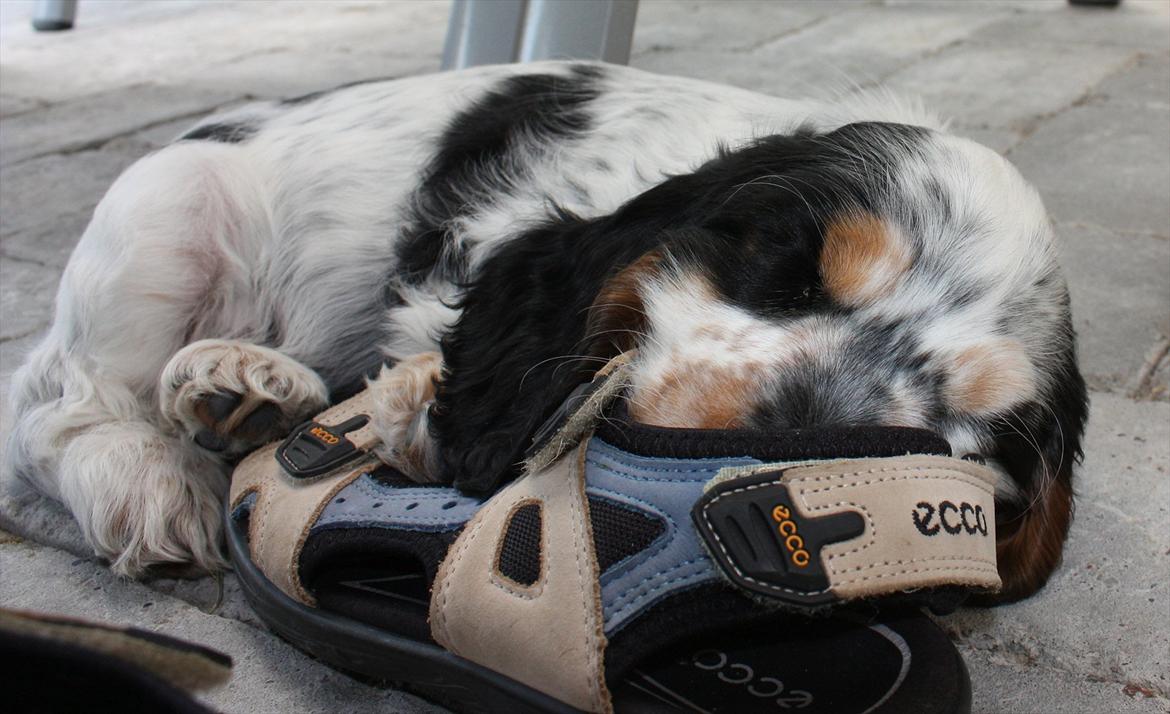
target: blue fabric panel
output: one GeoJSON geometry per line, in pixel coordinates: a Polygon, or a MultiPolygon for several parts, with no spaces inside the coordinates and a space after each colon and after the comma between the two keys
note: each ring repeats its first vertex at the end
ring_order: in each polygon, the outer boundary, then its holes
{"type": "Polygon", "coordinates": [[[367,474],[363,474],[337,494],[321,513],[313,529],[338,526],[357,527],[377,526],[416,531],[443,531],[461,526],[472,518],[481,505],[481,499],[466,496],[451,487],[394,487],[381,483],[367,474]]]}
{"type": "Polygon", "coordinates": [[[595,437],[589,445],[586,456],[586,481],[588,493],[612,499],[663,518],[667,525],[662,535],[648,548],[612,566],[601,576],[601,592],[606,635],[610,635],[657,601],[677,590],[718,578],[715,566],[709,559],[691,522],[690,511],[706,484],[721,468],[761,463],[751,458],[677,459],[638,456],[624,452],[595,437]]]}

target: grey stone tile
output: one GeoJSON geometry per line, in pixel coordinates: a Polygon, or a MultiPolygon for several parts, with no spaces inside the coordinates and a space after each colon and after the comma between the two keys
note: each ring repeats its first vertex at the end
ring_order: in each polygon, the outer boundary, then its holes
{"type": "Polygon", "coordinates": [[[59,269],[42,265],[0,257],[0,340],[17,339],[31,334],[47,325],[52,315],[52,305],[60,274],[59,269]]]}
{"type": "Polygon", "coordinates": [[[41,495],[11,473],[2,473],[0,477],[0,528],[33,543],[44,545],[77,558],[96,561],[93,550],[86,544],[80,528],[69,512],[63,505],[41,495]]]}
{"type": "Polygon", "coordinates": [[[18,260],[31,261],[58,268],[64,268],[72,251],[88,225],[91,209],[75,212],[66,212],[59,216],[47,216],[44,224],[0,239],[0,255],[18,260]]]}
{"type": "Polygon", "coordinates": [[[973,140],[1002,154],[1007,153],[1022,141],[1023,137],[1020,133],[1005,129],[981,128],[957,125],[951,125],[950,130],[955,134],[973,140]]]}
{"type": "Polygon", "coordinates": [[[43,107],[45,105],[42,101],[30,98],[13,95],[0,92],[0,118],[11,116],[43,107]]]}
{"type": "Polygon", "coordinates": [[[972,35],[982,27],[1009,13],[985,8],[973,10],[964,4],[956,3],[911,7],[871,7],[854,3],[836,6],[840,11],[827,13],[824,20],[800,32],[785,36],[761,48],[760,57],[772,57],[790,55],[805,56],[812,61],[832,61],[840,56],[859,60],[867,56],[879,64],[889,61],[901,62],[933,52],[972,35]]]}
{"type": "MultiPolygon", "coordinates": [[[[1039,666],[1068,672],[1074,681],[1092,678],[1108,681],[1115,692],[1129,683],[1158,693],[1165,708],[1170,689],[1170,620],[1165,616],[1170,605],[1170,530],[1164,526],[1170,514],[1170,404],[1132,401],[1115,395],[1094,394],[1085,448],[1085,462],[1078,472],[1076,516],[1066,545],[1064,562],[1045,588],[1029,600],[989,610],[965,609],[943,620],[946,627],[969,647],[969,660],[1015,665],[1016,678],[981,684],[993,703],[1000,697],[1033,707],[1042,701],[1039,690],[1045,679],[1031,668],[1039,666]]],[[[1064,709],[1079,706],[1072,692],[1049,693],[1052,702],[1061,702],[1061,711],[1111,711],[1115,709],[1064,709]]],[[[1000,709],[1000,711],[1053,711],[1041,708],[1000,709]]]]}
{"type": "MultiPolygon", "coordinates": [[[[55,102],[157,80],[161,77],[189,76],[202,72],[210,76],[208,66],[275,52],[292,52],[298,59],[288,72],[311,68],[319,53],[367,47],[406,57],[436,56],[441,52],[449,5],[441,2],[345,2],[253,2],[207,3],[179,12],[142,8],[136,17],[90,29],[82,25],[73,31],[52,36],[28,32],[12,38],[5,48],[5,91],[55,102]]],[[[360,71],[360,60],[354,62],[354,72],[360,71]]]]}
{"type": "Polygon", "coordinates": [[[1136,53],[1124,48],[1104,46],[1087,46],[1075,53],[1054,46],[993,46],[962,43],[896,73],[887,80],[887,85],[896,91],[919,96],[944,116],[952,118],[959,127],[995,128],[1028,131],[1041,118],[1063,110],[1088,93],[1098,82],[1126,64],[1136,53]]]}
{"type": "Polygon", "coordinates": [[[95,206],[117,176],[135,160],[149,151],[151,147],[144,143],[123,142],[118,145],[66,155],[55,154],[0,168],[0,248],[13,253],[18,253],[7,238],[16,234],[33,234],[32,249],[19,254],[45,262],[55,262],[59,249],[54,240],[47,247],[42,239],[46,234],[58,228],[68,236],[67,252],[79,237],[95,206]]]}
{"type": "Polygon", "coordinates": [[[875,84],[915,60],[959,41],[998,16],[994,11],[970,12],[960,4],[925,8],[868,7],[833,14],[812,27],[763,46],[754,55],[757,61],[776,70],[810,78],[840,87],[875,84]]]}
{"type": "Polygon", "coordinates": [[[826,15],[854,9],[856,4],[827,2],[815,5],[771,2],[764,0],[738,1],[733,12],[729,12],[726,3],[694,1],[643,0],[639,5],[632,50],[634,54],[683,48],[694,50],[747,50],[798,30],[826,15]]]}
{"type": "MultiPolygon", "coordinates": [[[[747,53],[737,48],[751,43],[730,42],[678,44],[685,49],[673,50],[665,38],[658,49],[634,56],[631,65],[652,71],[698,77],[781,96],[830,98],[877,82],[925,55],[954,43],[1005,13],[988,10],[976,13],[956,4],[925,8],[873,7],[852,3],[822,5],[823,19],[811,19],[805,27],[796,31],[780,29],[780,37],[747,53]]],[[[716,11],[727,6],[702,4],[693,12],[716,11]]],[[[700,36],[704,30],[697,26],[689,31],[691,36],[700,36]]],[[[792,27],[793,20],[782,27],[792,27]]]]}
{"type": "Polygon", "coordinates": [[[121,580],[95,563],[27,542],[0,544],[0,600],[8,607],[60,614],[115,624],[131,625],[194,642],[223,652],[233,657],[233,673],[227,684],[200,694],[200,700],[220,712],[401,712],[405,714],[439,714],[444,710],[405,693],[365,685],[296,651],[267,631],[232,619],[202,612],[199,608],[138,583],[121,580]]]}
{"type": "Polygon", "coordinates": [[[416,57],[362,52],[314,52],[312,62],[304,63],[304,52],[300,50],[282,50],[215,65],[209,68],[189,68],[182,80],[182,86],[209,91],[228,90],[239,96],[250,96],[256,99],[277,99],[296,96],[358,80],[373,78],[395,78],[439,70],[439,56],[437,50],[429,56],[416,57]]]}
{"type": "Polygon", "coordinates": [[[1170,243],[1164,240],[1135,236],[1120,236],[1095,226],[1057,224],[1057,230],[1061,263],[1068,280],[1072,303],[1073,321],[1078,333],[1081,368],[1095,387],[1121,390],[1144,361],[1149,347],[1159,335],[1170,311],[1170,243]]]}
{"type": "Polygon", "coordinates": [[[742,53],[712,50],[707,51],[680,50],[676,51],[652,51],[633,57],[630,64],[637,68],[662,74],[686,76],[730,85],[782,97],[796,98],[807,97],[821,98],[831,96],[834,89],[840,89],[847,84],[839,74],[821,67],[821,75],[801,74],[778,70],[768,63],[757,62],[742,53]]]}
{"type": "Polygon", "coordinates": [[[199,89],[183,86],[140,85],[122,90],[90,95],[74,101],[54,105],[45,109],[20,114],[0,122],[0,164],[11,164],[34,157],[60,152],[70,152],[97,147],[109,140],[149,126],[187,116],[198,116],[239,96],[229,91],[199,89]]]}
{"type": "Polygon", "coordinates": [[[1093,89],[1094,99],[1103,99],[1113,106],[1118,106],[1157,109],[1170,109],[1170,53],[1162,54],[1144,54],[1138,57],[1132,65],[1107,78],[1093,89]]]}
{"type": "Polygon", "coordinates": [[[1170,139],[1170,110],[1157,107],[1120,107],[1094,100],[1070,110],[1046,122],[1032,135],[1011,151],[1009,157],[1039,189],[1054,219],[1061,222],[1079,222],[1106,226],[1113,230],[1170,237],[1170,139]]]}
{"type": "Polygon", "coordinates": [[[1010,648],[1003,652],[987,653],[960,647],[970,673],[972,684],[972,714],[1101,714],[1119,712],[1130,714],[1163,714],[1168,710],[1165,700],[1144,695],[1136,688],[1113,682],[1100,682],[1087,675],[1070,673],[1033,664],[1010,648]]]}
{"type": "Polygon", "coordinates": [[[1129,397],[1146,400],[1170,401],[1170,316],[1162,326],[1160,337],[1150,346],[1145,363],[1139,373],[1133,375],[1127,386],[1129,397]]]}
{"type": "Polygon", "coordinates": [[[1164,51],[1170,48],[1170,5],[1159,0],[1148,2],[1126,0],[1117,8],[1075,8],[1061,2],[1051,6],[1048,12],[1019,13],[985,27],[972,37],[973,41],[1003,46],[1032,47],[1043,44],[1062,45],[1071,53],[1076,53],[1089,46],[1112,46],[1153,51],[1164,51]]]}

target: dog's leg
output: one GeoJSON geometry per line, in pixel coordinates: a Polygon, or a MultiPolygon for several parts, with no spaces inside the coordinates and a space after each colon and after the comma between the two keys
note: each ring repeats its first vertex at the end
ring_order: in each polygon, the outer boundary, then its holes
{"type": "Polygon", "coordinates": [[[229,456],[238,456],[285,434],[299,422],[324,408],[328,399],[328,391],[322,380],[313,371],[275,350],[239,341],[208,339],[189,344],[174,355],[163,370],[159,388],[159,399],[163,417],[205,449],[229,456]]]}
{"type": "Polygon", "coordinates": [[[219,549],[221,500],[227,488],[226,466],[170,428],[158,409],[158,379],[168,360],[194,337],[210,334],[242,334],[258,322],[249,271],[259,243],[270,230],[259,191],[231,145],[193,143],[169,147],[137,163],[117,181],[100,204],[62,276],[53,327],[12,379],[13,424],[5,456],[10,471],[70,508],[95,553],[109,559],[117,572],[134,576],[153,564],[193,562],[208,570],[223,566],[219,549]]]}
{"type": "Polygon", "coordinates": [[[440,353],[426,352],[404,359],[392,367],[384,367],[378,377],[370,382],[369,388],[373,394],[372,425],[382,441],[376,452],[380,458],[414,480],[420,482],[434,482],[439,480],[436,446],[428,431],[428,410],[434,399],[436,381],[440,378],[442,363],[440,353]]]}

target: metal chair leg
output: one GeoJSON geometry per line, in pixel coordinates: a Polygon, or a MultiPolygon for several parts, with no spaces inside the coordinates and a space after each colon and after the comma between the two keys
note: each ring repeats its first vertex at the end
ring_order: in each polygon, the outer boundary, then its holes
{"type": "Polygon", "coordinates": [[[527,0],[454,0],[441,65],[442,69],[454,69],[486,64],[513,62],[518,46],[521,27],[524,19],[527,0]]]}
{"type": "Polygon", "coordinates": [[[454,0],[442,61],[442,69],[453,69],[485,64],[548,59],[589,59],[624,64],[629,60],[638,0],[454,0]]]}
{"type": "Polygon", "coordinates": [[[77,9],[77,0],[38,0],[35,6],[32,27],[38,31],[59,31],[71,29],[74,25],[77,9]]]}
{"type": "Polygon", "coordinates": [[[637,0],[529,0],[520,47],[516,59],[523,62],[545,59],[593,59],[620,64],[628,64],[637,10],[637,0]]]}

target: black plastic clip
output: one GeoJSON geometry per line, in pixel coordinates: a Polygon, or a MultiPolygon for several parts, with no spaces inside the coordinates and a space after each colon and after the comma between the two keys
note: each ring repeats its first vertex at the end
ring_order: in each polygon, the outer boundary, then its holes
{"type": "Polygon", "coordinates": [[[345,434],[360,429],[370,421],[368,415],[357,415],[336,426],[326,426],[311,420],[296,428],[276,450],[276,459],[283,469],[293,478],[307,478],[322,474],[358,457],[363,453],[349,440],[345,438],[345,434]]]}
{"type": "Polygon", "coordinates": [[[853,511],[811,518],[801,515],[794,505],[786,486],[779,482],[781,472],[774,471],[721,482],[704,493],[692,510],[692,518],[711,555],[733,584],[752,594],[768,596],[790,604],[814,607],[835,602],[838,598],[833,592],[822,562],[821,551],[824,546],[856,538],[865,532],[865,522],[861,514],[853,511]]]}
{"type": "Polygon", "coordinates": [[[540,452],[552,438],[586,402],[597,391],[606,383],[613,372],[604,375],[595,377],[592,381],[578,385],[538,429],[532,439],[531,443],[523,458],[527,459],[540,452]]]}

